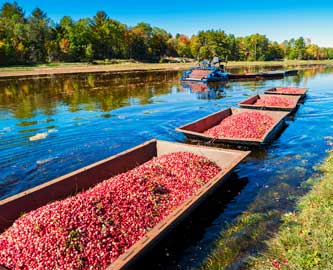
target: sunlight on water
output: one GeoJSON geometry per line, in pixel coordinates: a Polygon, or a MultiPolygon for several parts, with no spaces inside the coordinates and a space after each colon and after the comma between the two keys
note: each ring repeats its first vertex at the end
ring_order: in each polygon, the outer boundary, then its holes
{"type": "MultiPolygon", "coordinates": [[[[269,87],[283,85],[305,86],[310,88],[307,98],[294,117],[288,119],[288,126],[281,136],[269,147],[254,152],[248,160],[237,168],[230,182],[217,192],[184,224],[169,238],[160,245],[133,269],[188,269],[198,267],[214,248],[215,241],[220,234],[231,237],[229,223],[235,222],[241,213],[258,214],[260,218],[269,213],[289,211],[294,206],[295,198],[306,191],[302,186],[303,182],[316,171],[312,167],[323,159],[331,141],[326,139],[333,134],[332,112],[333,90],[332,86],[333,74],[332,68],[303,69],[299,76],[287,77],[282,80],[232,82],[225,84],[196,84],[180,83],[179,79],[181,75],[179,72],[155,72],[138,74],[113,76],[107,73],[97,74],[56,76],[48,78],[12,80],[0,80],[0,199],[5,198],[117,153],[153,138],[185,142],[185,137],[175,132],[175,128],[209,114],[236,104],[247,97],[262,92],[269,87]]],[[[260,237],[253,242],[241,242],[247,238],[245,234],[239,238],[239,245],[246,244],[249,251],[228,259],[228,263],[236,269],[243,258],[256,251],[255,247],[266,237],[260,237]]]]}

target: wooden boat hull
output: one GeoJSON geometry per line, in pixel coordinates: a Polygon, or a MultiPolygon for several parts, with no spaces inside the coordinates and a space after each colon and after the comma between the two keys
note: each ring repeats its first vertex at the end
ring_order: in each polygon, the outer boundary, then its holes
{"type": "Polygon", "coordinates": [[[294,76],[298,74],[298,70],[296,69],[292,69],[290,70],[286,70],[284,74],[286,76],[294,76]]]}
{"type": "Polygon", "coordinates": [[[308,88],[304,88],[294,87],[292,88],[298,88],[300,91],[300,93],[283,93],[279,92],[279,88],[280,89],[285,87],[273,87],[275,88],[271,88],[264,91],[265,94],[270,94],[281,95],[300,96],[300,99],[304,99],[308,90],[308,88]]]}
{"type": "Polygon", "coordinates": [[[126,172],[143,163],[148,161],[154,157],[174,152],[183,151],[195,153],[204,156],[213,161],[223,170],[209,182],[200,188],[197,193],[175,209],[172,213],[153,228],[141,239],[137,242],[106,269],[124,269],[146,252],[150,248],[155,244],[180,221],[192,212],[195,207],[201,202],[223,182],[225,181],[231,172],[250,152],[246,151],[229,150],[190,145],[156,140],[151,140],[126,151],[83,168],[11,197],[4,200],[0,201],[0,227],[2,232],[9,226],[23,213],[33,210],[55,200],[60,200],[89,188],[102,181],[120,173],[126,172]]]}
{"type": "Polygon", "coordinates": [[[274,71],[266,71],[262,72],[262,76],[265,78],[283,78],[285,73],[285,72],[280,70],[276,70],[274,71]]]}
{"type": "Polygon", "coordinates": [[[182,133],[186,136],[191,139],[209,142],[213,144],[218,143],[234,145],[255,146],[259,146],[267,143],[271,141],[277,135],[284,125],[284,121],[285,117],[289,114],[288,112],[270,111],[262,111],[262,113],[266,114],[272,117],[275,121],[275,125],[268,131],[264,134],[262,138],[258,139],[231,138],[228,137],[218,138],[211,137],[203,133],[206,130],[215,126],[221,122],[225,118],[234,114],[238,114],[247,111],[253,111],[252,109],[234,108],[230,108],[217,112],[180,127],[175,130],[182,133]]]}
{"type": "Polygon", "coordinates": [[[199,67],[194,67],[186,71],[184,71],[181,79],[182,81],[199,82],[213,82],[224,81],[228,80],[228,76],[229,74],[223,71],[216,67],[205,67],[207,68],[199,67]]]}
{"type": "Polygon", "coordinates": [[[287,71],[281,70],[277,70],[275,71],[265,71],[254,73],[231,74],[229,74],[229,79],[232,80],[237,80],[252,79],[256,80],[271,79],[280,79],[284,77],[285,76],[292,76],[297,75],[298,71],[299,70],[285,70],[287,71]]]}
{"type": "Polygon", "coordinates": [[[220,77],[204,78],[200,79],[194,78],[184,78],[180,79],[183,81],[196,82],[216,82],[229,80],[228,79],[227,75],[226,77],[220,77]]]}
{"type": "Polygon", "coordinates": [[[245,73],[241,74],[229,74],[229,79],[232,80],[250,79],[259,79],[260,75],[260,73],[245,73]]]}
{"type": "Polygon", "coordinates": [[[292,113],[296,111],[298,107],[298,103],[300,99],[300,96],[290,96],[286,95],[283,97],[293,102],[293,107],[287,107],[271,106],[267,106],[255,105],[256,101],[261,98],[263,98],[269,96],[281,96],[279,95],[254,95],[237,104],[242,108],[255,109],[259,110],[286,111],[292,113]]]}

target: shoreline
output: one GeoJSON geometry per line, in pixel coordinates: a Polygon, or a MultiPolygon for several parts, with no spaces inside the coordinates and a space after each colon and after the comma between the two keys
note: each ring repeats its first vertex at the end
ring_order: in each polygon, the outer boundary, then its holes
{"type": "Polygon", "coordinates": [[[333,221],[332,215],[333,205],[333,185],[331,180],[333,176],[333,150],[328,150],[328,156],[319,168],[323,174],[317,178],[309,178],[306,183],[312,187],[309,192],[299,199],[295,211],[284,214],[280,230],[270,239],[266,243],[268,248],[257,257],[253,257],[250,262],[249,269],[254,270],[297,269],[314,270],[332,269],[333,250],[332,241],[333,227],[329,226],[333,221]]]}
{"type": "MultiPolygon", "coordinates": [[[[59,75],[85,73],[101,73],[120,74],[144,72],[175,71],[182,71],[196,65],[196,63],[169,63],[165,64],[151,63],[129,63],[119,64],[97,65],[92,65],[85,63],[60,63],[53,66],[42,65],[36,66],[28,66],[0,67],[0,79],[27,77],[41,77],[53,75],[59,75]]],[[[333,66],[333,60],[315,61],[296,60],[294,61],[284,61],[240,62],[229,62],[225,65],[227,69],[232,68],[259,67],[286,67],[291,66],[301,68],[301,67],[324,66],[333,66]]]]}

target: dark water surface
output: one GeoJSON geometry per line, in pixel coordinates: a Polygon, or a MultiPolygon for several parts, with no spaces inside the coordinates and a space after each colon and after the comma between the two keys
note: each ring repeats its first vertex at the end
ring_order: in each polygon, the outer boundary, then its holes
{"type": "MultiPolygon", "coordinates": [[[[214,244],[220,233],[227,229],[243,211],[258,213],[276,210],[282,213],[291,210],[295,203],[295,198],[306,191],[302,184],[308,178],[315,173],[313,166],[323,160],[332,141],[333,121],[333,68],[303,69],[297,77],[287,77],[281,80],[236,82],[209,85],[210,92],[203,92],[205,85],[198,88],[180,84],[179,79],[181,74],[177,72],[165,72],[112,76],[108,74],[55,76],[50,78],[10,80],[0,80],[0,200],[59,176],[127,149],[152,138],[184,142],[185,138],[173,130],[179,126],[235,104],[248,96],[262,92],[269,87],[283,85],[305,86],[310,88],[304,103],[293,118],[288,119],[288,126],[280,137],[271,145],[262,150],[254,151],[250,158],[236,169],[231,181],[222,187],[170,236],[133,267],[133,269],[192,269],[200,266],[202,262],[214,248],[214,244]]],[[[229,269],[240,269],[244,258],[260,249],[260,243],[255,243],[238,255],[237,260],[230,263],[229,269]]]]}

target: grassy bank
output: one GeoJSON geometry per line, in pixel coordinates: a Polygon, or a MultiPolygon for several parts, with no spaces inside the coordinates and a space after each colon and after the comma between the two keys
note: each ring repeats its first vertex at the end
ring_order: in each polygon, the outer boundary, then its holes
{"type": "Polygon", "coordinates": [[[136,72],[141,71],[153,71],[166,70],[164,71],[173,70],[184,70],[188,68],[194,64],[187,63],[174,63],[170,64],[148,63],[128,63],[124,62],[119,64],[104,64],[94,65],[86,63],[56,63],[39,65],[31,66],[24,66],[2,67],[0,69],[0,77],[34,76],[43,75],[62,74],[85,73],[105,72],[116,73],[136,72]]]}
{"type": "Polygon", "coordinates": [[[201,265],[201,269],[206,270],[249,269],[254,270],[273,270],[277,269],[290,270],[329,270],[333,269],[333,171],[333,150],[324,163],[315,169],[323,172],[321,178],[312,178],[302,182],[300,187],[290,185],[284,179],[284,174],[280,178],[276,178],[274,182],[266,183],[271,187],[267,191],[263,190],[241,215],[233,222],[226,225],[226,229],[222,231],[209,255],[201,265]],[[295,209],[295,204],[298,211],[286,214],[286,209],[295,209]],[[309,187],[313,189],[307,194],[309,187]]]}
{"type": "Polygon", "coordinates": [[[300,200],[297,206],[298,212],[285,214],[283,220],[283,224],[276,236],[267,242],[267,250],[258,258],[253,258],[250,269],[257,270],[271,270],[275,269],[290,270],[328,270],[333,269],[333,151],[331,151],[329,156],[321,167],[323,174],[322,179],[314,185],[312,190],[300,200]]]}
{"type": "MultiPolygon", "coordinates": [[[[109,72],[113,73],[128,72],[145,71],[174,70],[184,70],[196,64],[194,63],[136,63],[123,61],[117,64],[103,64],[93,65],[86,63],[53,63],[40,65],[24,66],[0,67],[0,77],[32,76],[44,75],[59,74],[81,73],[94,72],[109,72]]],[[[300,66],[323,65],[333,65],[333,60],[309,61],[287,60],[289,61],[245,62],[227,62],[227,68],[229,68],[263,66],[269,67],[284,66],[300,66]]]]}

